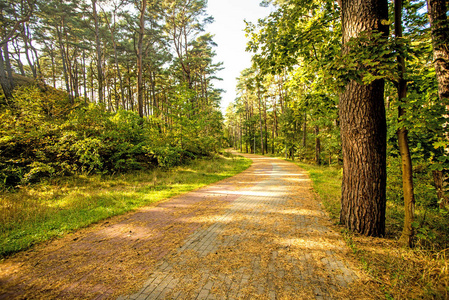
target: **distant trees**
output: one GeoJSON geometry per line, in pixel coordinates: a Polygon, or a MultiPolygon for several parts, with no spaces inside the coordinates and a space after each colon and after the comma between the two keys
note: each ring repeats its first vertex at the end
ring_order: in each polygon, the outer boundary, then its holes
{"type": "Polygon", "coordinates": [[[5,25],[0,32],[2,47],[0,69],[0,80],[6,97],[11,99],[13,87],[11,79],[13,72],[32,77],[45,82],[55,87],[63,87],[72,99],[83,97],[88,101],[104,104],[108,110],[115,111],[121,109],[135,110],[142,116],[172,114],[168,104],[178,85],[193,91],[195,95],[188,101],[192,103],[200,101],[207,103],[209,108],[216,108],[218,99],[211,95],[216,93],[210,79],[220,66],[212,62],[214,54],[211,49],[214,45],[211,35],[203,33],[203,25],[214,20],[205,15],[206,1],[137,0],[129,1],[80,0],[60,1],[23,0],[5,3],[0,9],[0,17],[5,25]],[[14,46],[15,53],[10,52],[10,45],[14,46]]]}

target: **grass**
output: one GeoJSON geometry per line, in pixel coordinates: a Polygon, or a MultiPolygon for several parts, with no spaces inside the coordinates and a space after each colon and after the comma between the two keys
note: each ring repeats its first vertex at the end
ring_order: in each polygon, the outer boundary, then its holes
{"type": "MultiPolygon", "coordinates": [[[[377,282],[383,294],[385,299],[449,299],[449,266],[446,256],[449,249],[431,249],[428,239],[426,248],[422,247],[423,239],[430,238],[425,236],[418,238],[414,249],[403,248],[396,242],[402,228],[403,216],[403,210],[401,206],[390,201],[387,204],[386,228],[387,238],[373,238],[361,236],[339,227],[349,247],[362,266],[375,282],[377,282]]],[[[340,207],[341,171],[336,168],[296,163],[307,170],[313,182],[313,186],[333,220],[337,225],[340,207]]],[[[442,217],[427,211],[427,220],[435,220],[440,223],[442,217]]],[[[419,219],[423,212],[423,208],[417,207],[416,213],[419,219]]]]}
{"type": "Polygon", "coordinates": [[[28,248],[33,245],[67,233],[113,216],[119,215],[173,196],[193,190],[234,175],[244,170],[250,166],[250,160],[240,157],[231,157],[226,157],[193,160],[190,164],[167,170],[159,169],[107,176],[95,175],[81,175],[64,178],[53,178],[39,184],[23,187],[14,192],[0,192],[0,257],[5,257],[11,254],[28,248]]]}

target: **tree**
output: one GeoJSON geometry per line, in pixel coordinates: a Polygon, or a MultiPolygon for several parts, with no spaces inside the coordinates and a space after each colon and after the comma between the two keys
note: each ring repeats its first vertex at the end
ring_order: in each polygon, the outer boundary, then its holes
{"type": "MultiPolygon", "coordinates": [[[[384,102],[384,79],[378,79],[368,84],[364,84],[352,79],[346,85],[339,102],[343,159],[342,195],[341,204],[340,222],[350,229],[365,235],[376,236],[383,236],[385,232],[386,186],[386,120],[384,102]]],[[[341,0],[342,17],[343,52],[347,54],[353,50],[346,46],[351,39],[358,38],[363,32],[373,35],[377,30],[385,34],[388,32],[388,25],[383,25],[388,18],[388,0],[351,1],[341,0]]]]}
{"type": "Polygon", "coordinates": [[[144,115],[143,106],[144,106],[143,99],[143,67],[142,63],[143,57],[143,38],[145,31],[145,17],[147,4],[147,0],[141,0],[140,3],[140,7],[136,7],[140,10],[139,25],[138,37],[137,52],[137,86],[138,108],[138,112],[141,117],[145,116],[144,115]]]}
{"type": "MultiPolygon", "coordinates": [[[[403,230],[401,235],[400,242],[405,245],[411,247],[414,230],[413,232],[413,227],[415,204],[413,180],[413,170],[408,138],[408,131],[405,126],[401,126],[397,132],[398,143],[401,157],[401,163],[403,188],[405,213],[403,230]]],[[[407,83],[404,76],[405,70],[405,60],[403,55],[398,55],[398,69],[399,73],[397,85],[399,107],[398,108],[398,114],[399,122],[406,114],[404,106],[407,94],[407,83]]],[[[402,30],[402,0],[394,0],[395,16],[395,35],[397,40],[399,40],[403,37],[402,30]]]]}
{"type": "Polygon", "coordinates": [[[103,103],[103,66],[102,68],[103,63],[102,52],[101,48],[100,33],[99,20],[96,7],[96,0],[92,0],[92,14],[94,22],[95,30],[96,51],[97,59],[97,75],[98,87],[98,91],[99,103],[103,103]]]}
{"type": "Polygon", "coordinates": [[[2,25],[0,28],[0,84],[3,90],[4,95],[7,100],[12,98],[12,92],[14,88],[14,84],[9,50],[8,45],[10,41],[17,38],[17,32],[20,26],[29,20],[34,11],[35,5],[34,1],[30,0],[20,2],[19,4],[12,1],[5,1],[0,4],[0,22],[2,25]]]}
{"type": "MultiPolygon", "coordinates": [[[[444,105],[448,105],[449,93],[449,22],[447,16],[447,1],[443,0],[427,0],[428,13],[431,27],[434,63],[438,85],[438,93],[440,102],[444,105]]],[[[444,194],[444,175],[443,170],[434,170],[433,174],[435,185],[437,189],[438,196],[440,203],[440,207],[444,207],[449,203],[449,199],[444,194]]]]}

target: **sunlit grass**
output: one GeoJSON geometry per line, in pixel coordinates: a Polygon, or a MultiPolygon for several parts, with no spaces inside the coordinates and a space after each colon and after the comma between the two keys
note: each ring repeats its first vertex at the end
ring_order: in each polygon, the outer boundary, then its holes
{"type": "Polygon", "coordinates": [[[231,158],[217,158],[196,160],[188,165],[166,170],[158,169],[110,176],[92,175],[82,175],[65,178],[59,178],[51,179],[36,185],[24,187],[14,192],[1,192],[0,197],[0,256],[4,256],[30,247],[35,244],[113,216],[122,214],[142,206],[148,205],[173,196],[193,190],[234,175],[249,167],[250,160],[240,157],[231,158]]]}

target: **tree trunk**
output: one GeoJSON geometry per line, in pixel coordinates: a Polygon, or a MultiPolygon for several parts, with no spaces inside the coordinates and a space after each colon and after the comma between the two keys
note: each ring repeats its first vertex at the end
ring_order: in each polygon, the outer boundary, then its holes
{"type": "MultiPolygon", "coordinates": [[[[63,67],[63,72],[66,88],[67,93],[69,96],[70,102],[73,103],[73,99],[71,96],[70,84],[67,69],[66,56],[64,46],[62,39],[62,35],[60,30],[58,26],[56,26],[56,28],[58,39],[60,51],[63,67]]],[[[65,27],[64,26],[64,20],[62,20],[62,23],[61,28],[65,27]]]]}
{"type": "MultiPolygon", "coordinates": [[[[364,86],[352,80],[346,86],[344,91],[340,96],[339,112],[340,116],[343,159],[343,170],[340,222],[350,229],[365,235],[374,236],[383,236],[385,232],[386,186],[386,120],[384,102],[384,80],[377,80],[364,86]]],[[[342,10],[343,44],[344,46],[351,38],[356,37],[363,31],[380,30],[387,34],[388,26],[381,24],[381,20],[388,20],[388,0],[374,0],[360,1],[341,0],[342,10]]],[[[343,52],[350,51],[345,46],[343,52]]]]}
{"type": "Polygon", "coordinates": [[[435,187],[437,191],[437,195],[439,203],[440,208],[446,208],[446,207],[449,203],[449,198],[445,195],[444,188],[444,176],[443,171],[437,170],[433,170],[432,173],[435,187]]]}
{"type": "Polygon", "coordinates": [[[446,0],[427,0],[428,12],[431,26],[433,49],[434,62],[438,84],[438,89],[440,100],[441,102],[445,98],[449,98],[449,22],[447,18],[447,7],[446,0]]]}
{"type": "MultiPolygon", "coordinates": [[[[445,0],[427,0],[428,13],[431,26],[434,62],[438,86],[439,99],[442,104],[447,106],[447,101],[449,97],[449,22],[447,18],[447,10],[448,8],[445,0]]],[[[445,195],[443,187],[444,170],[433,172],[434,183],[437,190],[437,194],[441,209],[449,203],[448,199],[445,195]]]]}
{"type": "Polygon", "coordinates": [[[85,50],[83,50],[83,86],[84,102],[87,103],[87,89],[86,72],[86,63],[85,54],[85,50]]]}
{"type": "Polygon", "coordinates": [[[103,103],[103,75],[102,60],[101,43],[100,38],[98,17],[96,7],[96,0],[92,0],[92,7],[95,29],[96,50],[97,60],[97,66],[98,94],[98,101],[99,103],[103,103]]]}
{"type": "Polygon", "coordinates": [[[262,107],[260,87],[258,85],[258,92],[259,116],[260,134],[261,150],[261,154],[264,155],[264,149],[263,132],[262,114],[262,107]]]}
{"type": "MultiPolygon", "coordinates": [[[[413,179],[413,172],[412,163],[408,141],[408,130],[404,127],[400,127],[397,132],[398,142],[401,158],[404,204],[405,213],[403,229],[400,240],[400,243],[406,246],[410,247],[412,246],[413,230],[412,224],[414,220],[414,211],[415,205],[413,179]]],[[[404,57],[400,56],[398,57],[399,77],[399,82],[397,86],[398,92],[398,99],[399,103],[398,112],[398,120],[401,121],[402,117],[405,116],[405,109],[400,105],[405,104],[405,100],[407,92],[407,84],[404,78],[405,68],[405,62],[404,57]]],[[[395,0],[395,33],[397,39],[402,37],[402,0],[395,0]]]]}
{"type": "Polygon", "coordinates": [[[320,139],[318,135],[319,135],[319,126],[317,125],[316,124],[314,129],[315,131],[315,161],[317,165],[320,165],[321,163],[321,144],[320,139]]]}
{"type": "Polygon", "coordinates": [[[143,68],[142,64],[143,48],[144,23],[144,19],[146,8],[147,0],[142,0],[141,4],[140,13],[139,31],[138,36],[137,59],[137,70],[138,74],[137,83],[138,108],[138,112],[141,118],[144,116],[143,105],[144,107],[143,90],[143,68]]]}
{"type": "Polygon", "coordinates": [[[307,140],[307,115],[308,114],[304,113],[303,131],[302,142],[302,147],[304,148],[304,152],[306,150],[307,140]]]}
{"type": "Polygon", "coordinates": [[[12,94],[13,87],[10,84],[10,83],[9,79],[7,75],[4,57],[4,54],[0,46],[0,84],[3,90],[6,100],[12,99],[13,95],[12,94]]]}

